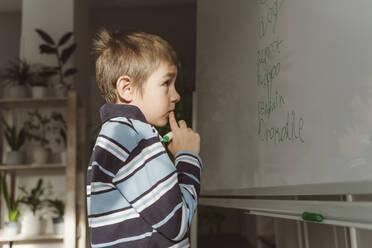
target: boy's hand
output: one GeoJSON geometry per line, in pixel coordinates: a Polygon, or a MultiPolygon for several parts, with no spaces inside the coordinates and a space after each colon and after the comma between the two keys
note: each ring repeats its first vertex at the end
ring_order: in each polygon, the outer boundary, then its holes
{"type": "Polygon", "coordinates": [[[169,151],[175,156],[176,153],[182,150],[186,150],[191,151],[197,154],[199,154],[200,150],[200,135],[192,130],[191,128],[188,128],[186,122],[182,120],[177,123],[176,118],[175,120],[174,112],[171,112],[169,116],[169,121],[172,133],[173,133],[173,137],[169,145],[168,146],[169,151]]]}

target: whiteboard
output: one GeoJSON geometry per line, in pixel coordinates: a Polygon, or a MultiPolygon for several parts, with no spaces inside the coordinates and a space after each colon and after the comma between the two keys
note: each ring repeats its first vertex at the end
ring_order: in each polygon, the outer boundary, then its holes
{"type": "Polygon", "coordinates": [[[205,165],[202,174],[202,190],[235,189],[304,185],[312,185],[370,181],[372,177],[372,3],[368,0],[233,0],[197,0],[197,72],[196,77],[198,110],[197,117],[197,129],[201,136],[201,156],[205,165]]]}

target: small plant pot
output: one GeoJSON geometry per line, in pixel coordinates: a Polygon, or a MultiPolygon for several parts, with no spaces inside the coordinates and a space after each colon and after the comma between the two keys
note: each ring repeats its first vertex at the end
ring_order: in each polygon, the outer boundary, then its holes
{"type": "Polygon", "coordinates": [[[67,93],[67,91],[68,91],[66,87],[60,84],[57,84],[54,88],[56,98],[57,97],[66,97],[67,93]]]}
{"type": "Polygon", "coordinates": [[[18,234],[19,230],[19,226],[18,222],[6,222],[4,223],[3,234],[5,236],[14,236],[18,234]]]}
{"type": "Polygon", "coordinates": [[[13,85],[15,86],[11,86],[4,91],[4,98],[23,98],[28,97],[28,90],[26,86],[18,85],[13,85]]]}
{"type": "Polygon", "coordinates": [[[24,163],[26,156],[24,152],[20,151],[10,151],[6,153],[6,157],[5,164],[10,165],[20,165],[24,163]]]}
{"type": "Polygon", "coordinates": [[[61,162],[62,164],[66,164],[67,162],[67,153],[68,152],[64,151],[62,152],[61,152],[60,156],[61,162]]]}
{"type": "Polygon", "coordinates": [[[63,234],[64,232],[64,218],[62,217],[57,217],[59,218],[54,218],[52,219],[53,223],[53,229],[55,234],[63,234]]]}
{"type": "Polygon", "coordinates": [[[44,86],[33,86],[31,90],[32,94],[32,98],[44,98],[48,96],[48,88],[44,86]]]}
{"type": "Polygon", "coordinates": [[[50,149],[47,149],[40,146],[34,146],[33,149],[32,160],[33,158],[33,163],[40,164],[45,164],[49,162],[50,153],[51,153],[50,149]]]}
{"type": "Polygon", "coordinates": [[[25,216],[24,216],[21,222],[21,234],[27,236],[32,236],[39,235],[41,232],[41,221],[39,216],[31,215],[27,215],[25,216]]]}

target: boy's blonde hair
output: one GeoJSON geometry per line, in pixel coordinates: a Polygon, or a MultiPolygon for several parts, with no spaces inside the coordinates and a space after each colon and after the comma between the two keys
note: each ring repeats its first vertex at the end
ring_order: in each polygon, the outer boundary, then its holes
{"type": "Polygon", "coordinates": [[[126,33],[117,31],[111,32],[103,28],[97,35],[96,39],[93,42],[93,53],[97,56],[96,61],[96,77],[100,91],[106,102],[112,103],[116,103],[117,98],[116,93],[116,83],[119,77],[126,75],[131,78],[135,88],[139,89],[141,94],[143,84],[153,72],[157,69],[160,64],[165,62],[171,65],[179,66],[177,56],[170,44],[159,36],[142,32],[130,32],[126,33]]]}

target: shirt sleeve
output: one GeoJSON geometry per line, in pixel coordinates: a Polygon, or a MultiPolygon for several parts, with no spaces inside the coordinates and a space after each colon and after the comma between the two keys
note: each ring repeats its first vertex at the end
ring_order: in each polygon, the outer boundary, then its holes
{"type": "Polygon", "coordinates": [[[182,151],[177,153],[175,157],[175,166],[171,161],[162,143],[160,142],[158,136],[153,138],[141,140],[136,147],[130,153],[124,164],[116,174],[112,181],[115,186],[141,217],[154,229],[170,240],[179,241],[183,239],[188,232],[194,215],[200,190],[200,177],[202,165],[200,157],[195,153],[188,151],[182,151]]]}

